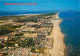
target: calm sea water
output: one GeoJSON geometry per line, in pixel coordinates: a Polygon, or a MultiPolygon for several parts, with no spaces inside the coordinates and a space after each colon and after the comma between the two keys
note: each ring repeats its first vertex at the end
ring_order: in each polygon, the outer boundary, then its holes
{"type": "Polygon", "coordinates": [[[59,15],[59,17],[63,19],[63,20],[60,25],[62,33],[65,34],[64,43],[65,41],[66,47],[66,52],[65,50],[66,56],[80,56],[80,12],[61,12],[59,15]]]}

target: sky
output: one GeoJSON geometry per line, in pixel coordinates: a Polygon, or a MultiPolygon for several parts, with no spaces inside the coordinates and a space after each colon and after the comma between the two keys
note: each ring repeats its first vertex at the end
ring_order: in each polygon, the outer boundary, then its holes
{"type": "Polygon", "coordinates": [[[46,11],[59,10],[73,10],[80,11],[80,9],[79,4],[80,6],[79,0],[0,0],[0,11],[46,11]],[[37,5],[4,5],[4,3],[37,3],[37,5]]]}

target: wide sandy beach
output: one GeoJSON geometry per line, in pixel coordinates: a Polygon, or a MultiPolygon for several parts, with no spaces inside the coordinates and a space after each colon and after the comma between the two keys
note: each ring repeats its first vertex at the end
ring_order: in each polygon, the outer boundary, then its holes
{"type": "MultiPolygon", "coordinates": [[[[51,49],[46,50],[47,53],[51,54],[51,56],[65,56],[64,53],[65,46],[64,41],[64,34],[62,33],[59,25],[62,20],[52,20],[55,19],[61,19],[58,17],[59,13],[55,15],[55,18],[51,19],[51,21],[53,24],[53,28],[52,32],[50,36],[46,36],[49,38],[53,38],[54,42],[53,40],[53,48],[51,49]]],[[[54,15],[51,16],[54,17],[54,15]]]]}

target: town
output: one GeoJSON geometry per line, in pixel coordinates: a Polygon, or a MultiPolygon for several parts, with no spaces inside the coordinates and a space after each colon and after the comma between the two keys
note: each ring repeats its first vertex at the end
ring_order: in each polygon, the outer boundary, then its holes
{"type": "Polygon", "coordinates": [[[50,13],[50,14],[37,15],[33,16],[4,16],[0,17],[0,56],[48,56],[52,55],[48,53],[47,54],[45,50],[47,49],[51,49],[53,46],[53,40],[54,42],[53,38],[50,37],[50,38],[46,36],[50,35],[54,26],[52,22],[51,24],[50,18],[53,18],[50,16],[54,13],[50,13]]]}

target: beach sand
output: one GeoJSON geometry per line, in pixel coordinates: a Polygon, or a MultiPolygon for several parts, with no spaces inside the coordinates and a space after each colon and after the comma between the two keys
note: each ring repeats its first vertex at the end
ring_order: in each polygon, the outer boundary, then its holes
{"type": "MultiPolygon", "coordinates": [[[[59,25],[62,20],[53,20],[53,19],[59,19],[59,17],[58,17],[59,13],[55,15],[55,18],[54,18],[51,20],[52,23],[53,23],[53,29],[51,35],[47,36],[48,38],[53,38],[54,41],[53,41],[53,48],[52,49],[48,49],[46,50],[46,53],[48,53],[51,54],[51,56],[66,56],[64,55],[65,44],[64,44],[64,34],[62,33],[59,25]]],[[[54,15],[53,16],[54,16],[54,15]]]]}

